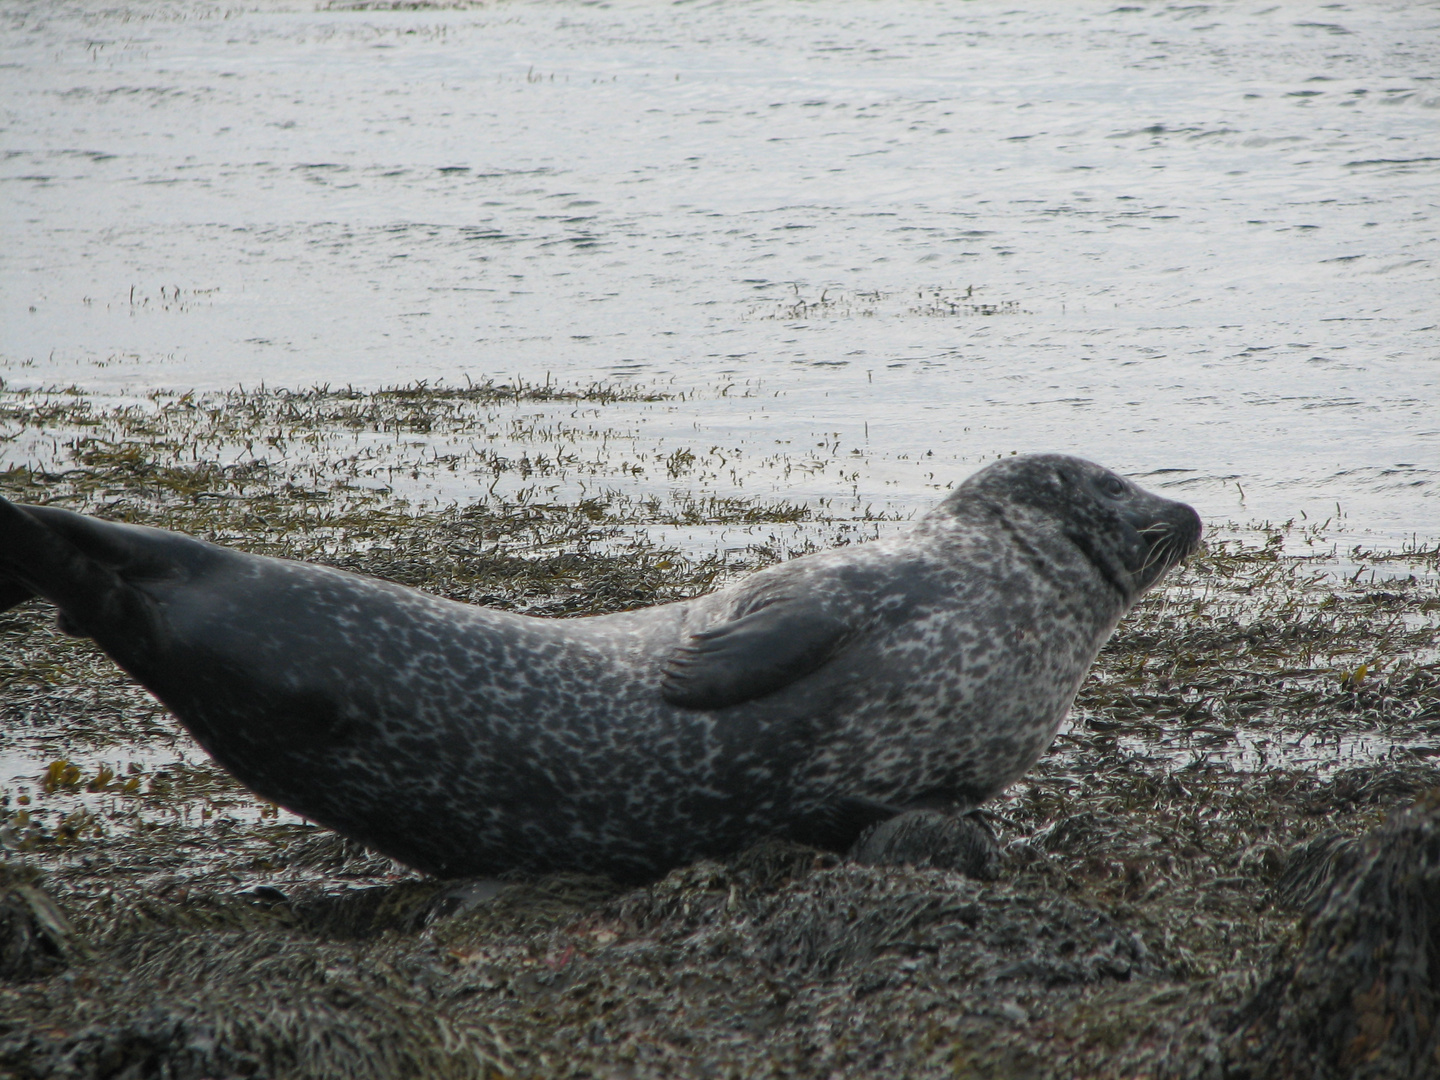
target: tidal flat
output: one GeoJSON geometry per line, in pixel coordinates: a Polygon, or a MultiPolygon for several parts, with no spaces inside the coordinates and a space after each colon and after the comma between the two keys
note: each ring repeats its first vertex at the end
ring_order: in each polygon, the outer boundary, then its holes
{"type": "MultiPolygon", "coordinates": [[[[252,796],[213,765],[169,716],[90,643],[61,635],[45,605],[32,601],[0,616],[0,844],[0,1077],[978,1076],[1056,1077],[1245,1075],[1238,1035],[1272,972],[1303,951],[1323,891],[1360,838],[1440,781],[1440,547],[1416,541],[1397,550],[1368,551],[1329,526],[1222,530],[1122,623],[1081,690],[1068,725],[1039,767],[985,812],[1004,853],[999,880],[984,882],[929,868],[871,868],[781,841],[682,869],[642,889],[568,875],[486,889],[424,878],[252,796]]],[[[75,391],[4,391],[0,404],[5,438],[27,461],[0,474],[4,496],[175,529],[256,552],[320,561],[463,600],[551,617],[595,614],[691,596],[780,559],[904,527],[857,502],[810,505],[715,494],[722,470],[785,469],[786,461],[748,462],[720,448],[653,448],[623,426],[626,406],[663,393],[622,386],[487,385],[163,395],[119,401],[75,391]],[[446,501],[460,477],[480,490],[446,501]]]]}

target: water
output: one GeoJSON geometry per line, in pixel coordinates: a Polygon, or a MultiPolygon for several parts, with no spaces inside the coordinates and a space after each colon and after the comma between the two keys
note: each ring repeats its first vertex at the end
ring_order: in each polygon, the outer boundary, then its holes
{"type": "MultiPolygon", "coordinates": [[[[616,424],[643,429],[657,453],[721,445],[754,457],[832,444],[851,467],[807,478],[803,498],[828,490],[908,514],[983,461],[1012,451],[1065,450],[1092,457],[1195,504],[1210,523],[1336,519],[1371,542],[1440,536],[1440,316],[1435,269],[1440,158],[1440,4],[1370,0],[1362,4],[965,3],[502,3],[387,12],[266,4],[10,2],[1,10],[0,367],[9,386],[74,385],[114,394],[246,384],[375,386],[418,380],[632,381],[698,393],[682,402],[611,407],[616,424]]],[[[790,469],[746,494],[791,494],[790,469]]]]}
{"type": "Polygon", "coordinates": [[[127,745],[122,752],[100,755],[85,752],[75,764],[82,774],[77,783],[47,789],[44,779],[52,762],[69,760],[48,745],[6,738],[0,745],[0,789],[6,800],[0,813],[12,814],[18,809],[26,810],[34,826],[52,835],[63,822],[80,812],[106,821],[109,832],[128,831],[147,821],[181,822],[202,826],[213,819],[250,823],[303,824],[307,820],[262,798],[238,793],[232,784],[217,786],[211,778],[218,772],[199,749],[185,741],[177,745],[139,741],[127,745]],[[191,779],[191,784],[178,783],[179,793],[155,794],[151,786],[157,775],[174,783],[179,776],[191,779]],[[115,776],[99,790],[89,790],[101,768],[108,768],[115,776]],[[120,790],[123,782],[134,779],[138,785],[131,793],[120,790]],[[197,775],[203,779],[197,786],[192,779],[197,775]]]}

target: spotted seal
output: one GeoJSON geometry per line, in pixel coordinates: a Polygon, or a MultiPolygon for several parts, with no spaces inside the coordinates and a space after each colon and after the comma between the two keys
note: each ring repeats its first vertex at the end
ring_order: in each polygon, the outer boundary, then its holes
{"type": "Polygon", "coordinates": [[[640,881],[701,856],[723,854],[770,835],[840,850],[899,811],[973,808],[1019,778],[1048,747],[1094,657],[1126,610],[1199,542],[1198,515],[1077,457],[1040,455],[1010,458],[977,472],[902,535],[794,559],[692,600],[607,616],[548,620],[458,603],[336,569],[241,553],[167,531],[104,522],[56,508],[0,504],[0,608],[37,594],[58,606],[65,629],[91,638],[166,705],[216,761],[260,795],[421,870],[444,876],[495,876],[569,869],[640,881]]]}

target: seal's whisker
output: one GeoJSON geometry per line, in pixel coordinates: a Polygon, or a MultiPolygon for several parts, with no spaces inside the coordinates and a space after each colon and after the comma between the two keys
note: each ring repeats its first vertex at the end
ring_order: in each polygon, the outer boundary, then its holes
{"type": "Polygon", "coordinates": [[[1161,557],[1168,545],[1168,539],[1151,547],[1147,554],[1146,558],[1136,573],[1143,573],[1158,564],[1160,564],[1165,560],[1161,557]]]}
{"type": "MultiPolygon", "coordinates": [[[[1183,545],[1179,536],[1167,523],[1158,523],[1166,525],[1166,530],[1161,539],[1151,547],[1144,561],[1136,573],[1143,574],[1157,566],[1163,567],[1162,573],[1177,564],[1183,557],[1183,545]]],[[[1151,526],[1146,528],[1155,530],[1156,526],[1151,526]]]]}

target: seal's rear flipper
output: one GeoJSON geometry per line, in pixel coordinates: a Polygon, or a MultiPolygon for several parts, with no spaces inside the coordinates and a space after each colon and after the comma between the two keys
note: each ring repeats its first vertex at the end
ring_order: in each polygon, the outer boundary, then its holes
{"type": "Polygon", "coordinates": [[[123,616],[130,631],[149,625],[149,620],[133,618],[146,602],[127,582],[120,571],[155,561],[129,541],[128,529],[55,508],[18,506],[0,497],[0,604],[5,610],[30,597],[40,595],[60,608],[62,630],[87,637],[106,625],[117,625],[123,616]]]}
{"type": "Polygon", "coordinates": [[[0,612],[7,611],[34,596],[34,592],[17,581],[4,577],[0,577],[0,612]]]}

